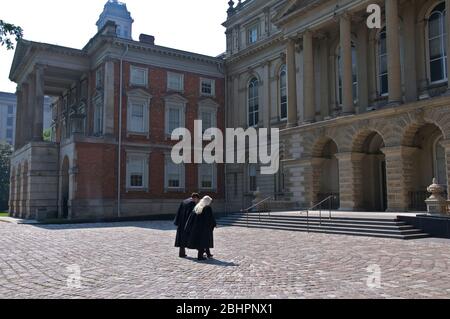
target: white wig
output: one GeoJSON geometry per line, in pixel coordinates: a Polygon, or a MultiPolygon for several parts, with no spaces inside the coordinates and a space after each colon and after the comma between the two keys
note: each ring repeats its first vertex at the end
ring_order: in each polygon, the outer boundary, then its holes
{"type": "Polygon", "coordinates": [[[195,206],[194,210],[197,215],[199,215],[203,213],[204,208],[210,205],[212,205],[211,204],[213,200],[211,197],[207,196],[206,196],[202,199],[201,199],[199,203],[195,206]]]}

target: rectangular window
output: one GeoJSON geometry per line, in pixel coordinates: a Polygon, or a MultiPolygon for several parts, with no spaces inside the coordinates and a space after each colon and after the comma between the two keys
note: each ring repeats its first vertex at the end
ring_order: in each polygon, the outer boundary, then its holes
{"type": "Polygon", "coordinates": [[[181,127],[181,110],[178,108],[169,108],[169,122],[168,133],[170,134],[176,129],[181,127]]]}
{"type": "Polygon", "coordinates": [[[215,82],[214,80],[206,79],[201,79],[201,95],[206,96],[215,96],[215,82]]]}
{"type": "Polygon", "coordinates": [[[203,165],[199,165],[199,177],[200,189],[205,189],[210,190],[214,188],[215,188],[214,175],[215,166],[211,164],[201,164],[203,165]]]}
{"type": "Polygon", "coordinates": [[[144,113],[145,105],[140,103],[132,103],[131,106],[131,130],[132,132],[136,132],[143,133],[145,130],[144,117],[144,113]]]}
{"type": "Polygon", "coordinates": [[[8,105],[8,115],[13,115],[14,113],[14,106],[12,105],[8,105]]]}
{"type": "Polygon", "coordinates": [[[131,76],[130,81],[131,85],[138,86],[147,86],[148,84],[148,72],[146,68],[141,68],[133,66],[131,66],[131,76]]]}
{"type": "Polygon", "coordinates": [[[13,131],[10,129],[9,130],[8,128],[7,133],[6,135],[7,139],[12,139],[13,135],[13,131]]]}
{"type": "Polygon", "coordinates": [[[102,101],[98,101],[95,105],[94,116],[94,135],[102,135],[103,133],[103,105],[102,101]]]}
{"type": "Polygon", "coordinates": [[[171,73],[169,71],[168,76],[168,82],[167,84],[168,90],[181,91],[185,90],[184,89],[184,76],[183,74],[171,73]]]}
{"type": "Polygon", "coordinates": [[[258,41],[258,25],[254,25],[248,29],[248,43],[251,44],[252,44],[258,41]]]}
{"type": "Polygon", "coordinates": [[[257,169],[255,165],[250,165],[249,168],[249,191],[252,192],[256,191],[257,189],[257,169]]]}
{"type": "Polygon", "coordinates": [[[214,127],[213,120],[213,116],[212,112],[208,111],[202,111],[201,116],[202,122],[202,126],[203,132],[204,134],[206,130],[214,127]]]}
{"type": "Polygon", "coordinates": [[[128,185],[127,183],[128,188],[133,189],[139,189],[146,188],[146,174],[147,170],[146,167],[148,163],[147,156],[137,155],[129,155],[127,162],[127,179],[128,185]]]}
{"type": "Polygon", "coordinates": [[[166,187],[169,189],[179,189],[184,188],[183,181],[183,177],[184,167],[182,164],[178,165],[172,162],[172,161],[169,157],[166,161],[166,187]]]}
{"type": "Polygon", "coordinates": [[[14,118],[10,117],[8,118],[7,119],[7,126],[12,127],[13,126],[13,122],[14,118]]]}

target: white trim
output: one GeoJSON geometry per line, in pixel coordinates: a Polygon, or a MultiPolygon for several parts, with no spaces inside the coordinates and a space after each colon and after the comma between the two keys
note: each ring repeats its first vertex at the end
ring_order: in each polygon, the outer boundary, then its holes
{"type": "Polygon", "coordinates": [[[127,192],[134,191],[144,191],[148,192],[149,188],[148,184],[149,182],[149,159],[150,153],[134,152],[130,151],[130,152],[126,151],[126,188],[127,192]],[[142,161],[141,164],[143,165],[142,170],[142,181],[143,185],[138,187],[134,186],[131,186],[131,173],[130,162],[133,160],[142,161]]]}
{"type": "Polygon", "coordinates": [[[164,186],[165,192],[184,192],[185,190],[185,164],[174,164],[172,161],[170,154],[166,154],[165,156],[164,175],[164,186]],[[168,165],[174,165],[172,166],[178,169],[179,179],[179,187],[169,187],[168,165]]]}
{"type": "Polygon", "coordinates": [[[129,77],[130,86],[141,87],[148,87],[148,68],[144,67],[140,67],[132,65],[130,67],[130,79],[129,77]],[[133,72],[143,72],[144,80],[143,78],[143,83],[138,83],[133,81],[133,72]]]}
{"type": "Polygon", "coordinates": [[[169,137],[172,133],[169,128],[169,122],[170,118],[169,117],[169,113],[171,109],[175,109],[179,111],[180,113],[180,123],[179,127],[185,127],[186,109],[187,100],[181,96],[180,96],[176,94],[174,95],[168,96],[164,98],[165,100],[165,134],[169,137]]]}
{"type": "MultiPolygon", "coordinates": [[[[432,81],[431,76],[431,68],[430,49],[429,26],[429,19],[432,13],[435,8],[443,3],[446,4],[446,1],[440,1],[433,4],[428,11],[426,15],[425,34],[424,33],[425,40],[426,50],[425,48],[426,56],[426,62],[427,78],[430,85],[436,85],[448,82],[448,76],[449,70],[447,70],[448,65],[445,61],[449,58],[449,54],[447,51],[447,56],[444,56],[444,78],[436,81],[432,81]]],[[[443,33],[442,37],[443,41],[442,45],[444,50],[448,50],[445,46],[445,40],[447,39],[447,35],[443,33]]],[[[449,17],[444,16],[444,29],[446,26],[445,19],[449,17]]],[[[448,8],[445,7],[445,14],[448,15],[448,8]]],[[[444,31],[449,32],[449,29],[444,31]]]]}
{"type": "Polygon", "coordinates": [[[211,97],[215,97],[216,95],[216,81],[213,79],[204,78],[200,78],[200,95],[202,96],[211,97]],[[203,91],[203,83],[205,82],[209,82],[211,86],[211,94],[205,93],[203,91]]]}
{"type": "Polygon", "coordinates": [[[150,120],[150,105],[152,96],[143,90],[138,89],[134,90],[128,92],[127,97],[127,135],[146,135],[148,139],[150,134],[150,130],[149,126],[150,120]],[[135,104],[139,104],[143,105],[143,131],[136,131],[132,130],[132,106],[135,104]]]}
{"type": "Polygon", "coordinates": [[[184,74],[180,73],[171,72],[167,72],[167,91],[173,91],[180,92],[184,92],[184,74]],[[176,76],[178,82],[179,79],[179,81],[180,87],[173,87],[169,84],[171,84],[171,78],[175,78],[176,76]]]}
{"type": "Polygon", "coordinates": [[[198,167],[198,187],[200,190],[207,191],[216,191],[217,189],[217,165],[215,164],[199,164],[198,167]],[[204,167],[212,167],[212,187],[208,188],[209,187],[203,187],[202,184],[203,180],[202,179],[202,168],[206,168],[204,167]]]}

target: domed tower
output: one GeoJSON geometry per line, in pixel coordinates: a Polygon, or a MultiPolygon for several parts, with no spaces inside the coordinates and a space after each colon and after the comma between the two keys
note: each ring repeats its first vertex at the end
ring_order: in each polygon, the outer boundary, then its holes
{"type": "Polygon", "coordinates": [[[104,7],[104,9],[98,20],[96,24],[100,31],[108,21],[112,21],[116,23],[117,27],[117,36],[123,38],[132,40],[132,25],[134,21],[131,16],[130,12],[129,12],[125,3],[119,2],[116,0],[108,0],[104,7]]]}

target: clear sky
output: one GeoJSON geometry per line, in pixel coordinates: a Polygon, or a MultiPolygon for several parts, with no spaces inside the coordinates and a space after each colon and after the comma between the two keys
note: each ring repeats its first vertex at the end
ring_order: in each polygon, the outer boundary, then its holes
{"type": "MultiPolygon", "coordinates": [[[[134,20],[133,29],[133,39],[137,40],[142,32],[156,37],[156,44],[199,53],[216,56],[225,51],[225,30],[221,24],[226,20],[227,0],[126,0],[125,2],[134,20]]],[[[81,49],[96,32],[97,28],[95,24],[107,0],[0,0],[0,19],[21,26],[24,30],[24,39],[54,44],[81,49]]],[[[8,80],[9,72],[14,53],[13,51],[6,51],[6,47],[0,47],[0,91],[15,92],[16,85],[8,80]]]]}

